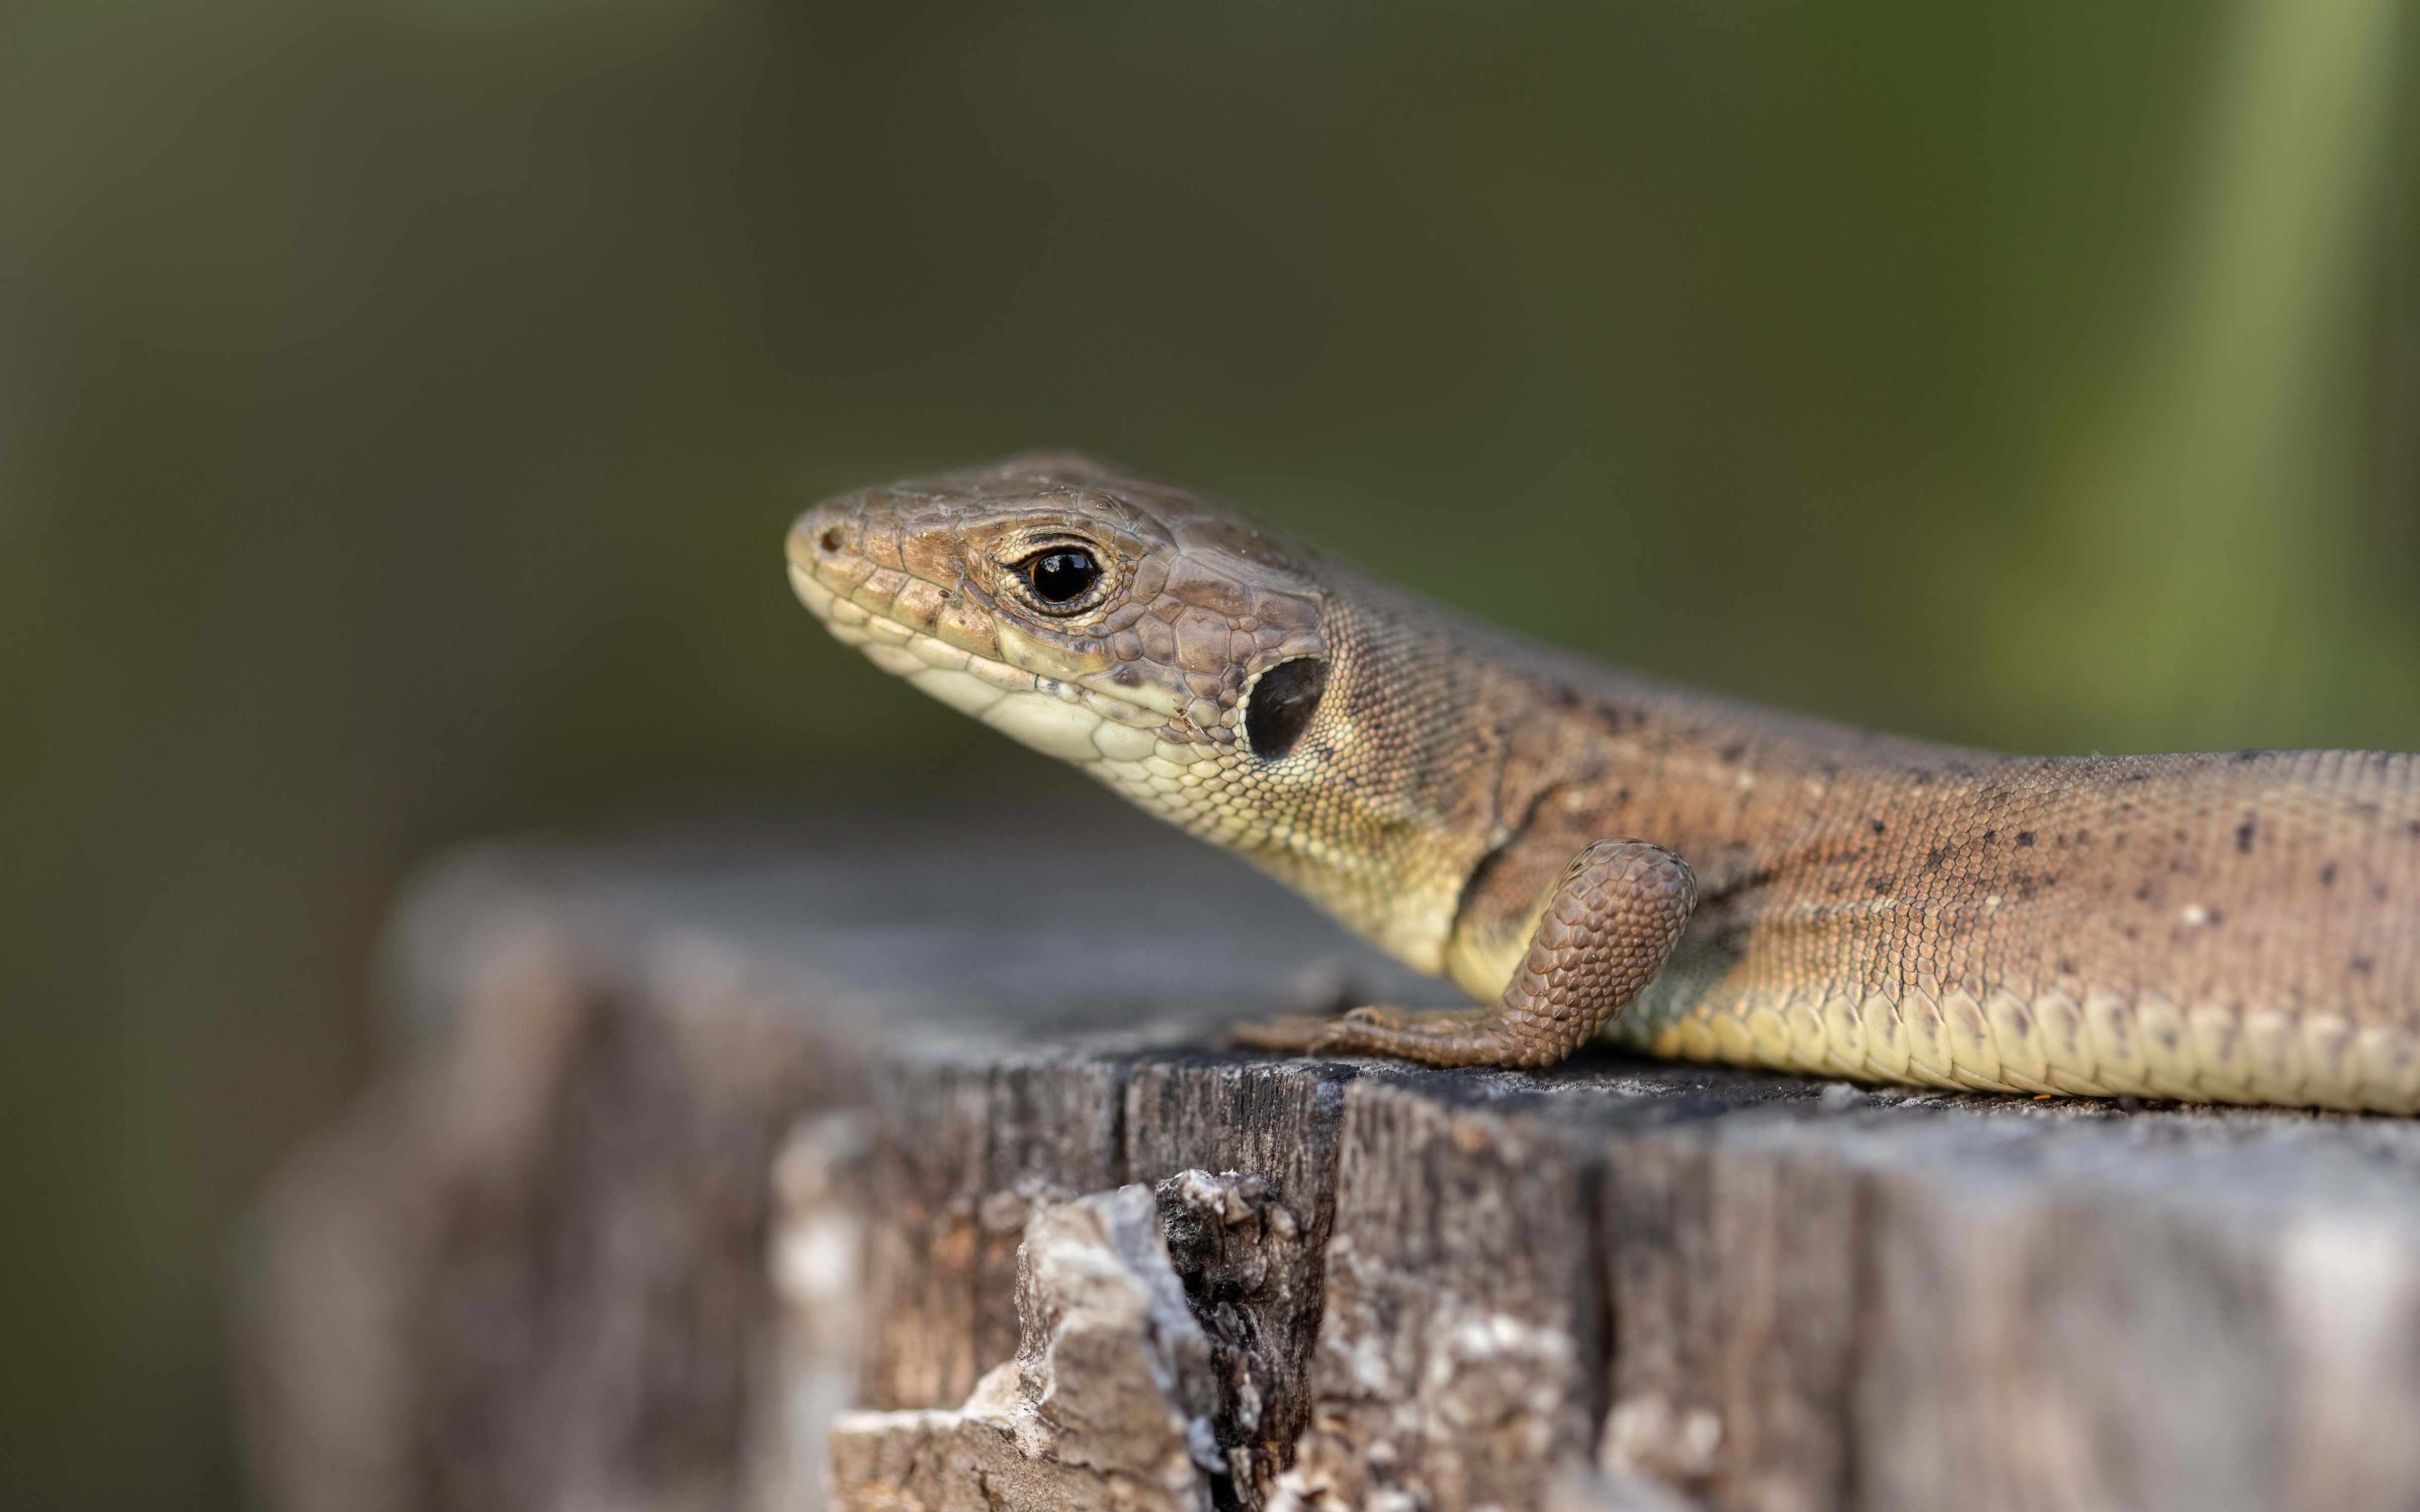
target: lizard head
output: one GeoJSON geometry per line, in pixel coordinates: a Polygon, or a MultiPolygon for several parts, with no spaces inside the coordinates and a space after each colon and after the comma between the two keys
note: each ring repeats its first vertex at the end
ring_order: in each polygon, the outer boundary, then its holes
{"type": "Polygon", "coordinates": [[[1322,731],[1331,655],[1309,554],[1237,511],[1068,455],[1041,455],[842,495],[807,511],[786,539],[790,579],[799,595],[835,636],[919,688],[1037,749],[1085,767],[1151,810],[1217,841],[1251,850],[1284,806],[1264,802],[1271,789],[1312,784],[1316,767],[1335,756],[1335,732],[1322,731]]]}
{"type": "Polygon", "coordinates": [[[1126,476],[1082,456],[1023,455],[993,466],[861,490],[816,504],[787,536],[788,573],[798,594],[836,637],[919,688],[1039,750],[1072,763],[1163,819],[1246,856],[1419,968],[1437,970],[1465,878],[1493,843],[1494,783],[1477,642],[1433,611],[1415,608],[1223,503],[1126,476]]]}

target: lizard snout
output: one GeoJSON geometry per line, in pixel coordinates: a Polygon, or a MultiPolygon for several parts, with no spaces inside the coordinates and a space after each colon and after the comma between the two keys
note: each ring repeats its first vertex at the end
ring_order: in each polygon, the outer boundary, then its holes
{"type": "Polygon", "coordinates": [[[786,555],[792,565],[810,572],[848,548],[848,513],[835,501],[828,501],[810,508],[794,523],[786,539],[786,555]]]}

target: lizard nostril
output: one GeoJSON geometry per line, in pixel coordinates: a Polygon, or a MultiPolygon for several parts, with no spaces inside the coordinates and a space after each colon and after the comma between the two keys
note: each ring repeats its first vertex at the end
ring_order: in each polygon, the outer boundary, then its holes
{"type": "Polygon", "coordinates": [[[820,537],[819,543],[822,549],[827,552],[838,551],[842,547],[843,534],[839,527],[835,526],[825,529],[820,537]]]}

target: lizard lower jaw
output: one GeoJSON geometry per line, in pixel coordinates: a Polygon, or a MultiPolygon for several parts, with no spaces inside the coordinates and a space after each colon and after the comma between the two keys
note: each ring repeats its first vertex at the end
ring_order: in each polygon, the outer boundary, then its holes
{"type": "Polygon", "coordinates": [[[952,645],[924,631],[872,612],[833,592],[799,556],[798,536],[793,533],[789,574],[795,593],[838,640],[859,648],[873,663],[940,701],[1048,755],[1080,764],[1103,762],[1130,765],[1170,753],[1160,733],[1168,723],[1163,714],[1077,682],[1030,672],[952,645]]]}

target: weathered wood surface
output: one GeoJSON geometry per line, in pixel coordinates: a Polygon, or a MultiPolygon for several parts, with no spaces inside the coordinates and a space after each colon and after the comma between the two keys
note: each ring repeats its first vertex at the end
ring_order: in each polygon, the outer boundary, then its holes
{"type": "Polygon", "coordinates": [[[1275,1059],[1199,1049],[1207,1024],[1354,995],[1444,1001],[1223,858],[1080,801],[1071,809],[985,810],[473,853],[434,870],[399,914],[387,961],[393,1054],[374,1091],[262,1199],[240,1297],[250,1440],[263,1499],[282,1509],[808,1507],[822,1505],[823,1425],[850,1401],[847,1504],[902,1506],[876,1472],[921,1443],[1072,1455],[1034,1319],[1076,1317],[1062,1277],[1018,1278],[1021,1242],[1087,1195],[1149,1188],[1208,1363],[1204,1385],[1166,1326],[1119,1356],[1192,1384],[1200,1494],[1219,1505],[1403,1508],[1700,1505],[1760,1508],[2420,1507],[2420,1125],[2397,1120],[1921,1095],[1594,1056],[1547,1076],[1275,1059]]]}

